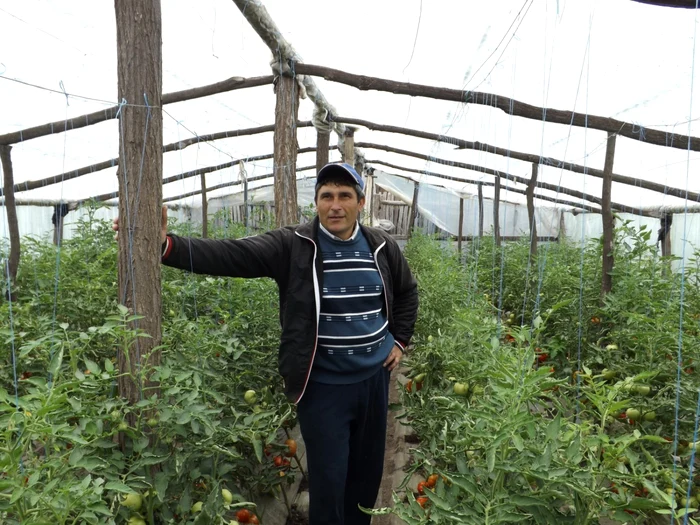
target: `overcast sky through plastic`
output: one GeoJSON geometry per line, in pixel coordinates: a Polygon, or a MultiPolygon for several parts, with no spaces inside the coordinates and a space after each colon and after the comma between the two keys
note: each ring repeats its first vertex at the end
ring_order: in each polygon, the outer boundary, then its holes
{"type": "MultiPolygon", "coordinates": [[[[662,8],[624,0],[500,0],[494,3],[465,0],[357,0],[351,3],[332,0],[263,0],[272,18],[305,62],[366,75],[437,86],[485,91],[541,106],[612,117],[663,130],[700,136],[699,112],[698,81],[694,82],[697,10],[662,8]]],[[[87,0],[4,0],[0,6],[0,134],[95,111],[118,103],[114,2],[87,0]],[[18,83],[14,79],[33,84],[103,101],[70,97],[18,83]]],[[[602,169],[606,133],[512,117],[497,109],[368,91],[316,79],[316,83],[340,115],[475,140],[514,150],[549,156],[602,169]]],[[[248,77],[270,75],[270,52],[231,0],[163,0],[163,92],[170,92],[217,82],[232,76],[248,77]]],[[[274,123],[275,100],[271,85],[165,106],[164,143],[202,134],[274,123]]],[[[118,156],[118,125],[115,120],[13,146],[14,182],[39,179],[118,156]]],[[[700,178],[694,174],[700,154],[619,138],[617,144],[614,172],[691,190],[700,192],[700,178]]],[[[384,144],[442,158],[471,163],[529,178],[531,169],[529,163],[420,139],[359,129],[355,140],[384,144]]],[[[249,156],[273,152],[272,133],[220,141],[165,154],[164,176],[249,156]]],[[[118,189],[114,168],[52,186],[16,194],[21,199],[76,200],[118,189]]],[[[491,176],[374,150],[364,150],[365,157],[452,176],[493,181],[491,176]]],[[[684,200],[614,183],[612,201],[634,206],[683,205],[684,200]]],[[[601,179],[551,168],[541,169],[539,180],[600,195],[601,179]]],[[[198,176],[164,186],[164,198],[199,189],[198,176]]],[[[238,167],[207,175],[207,186],[238,179],[238,167]]],[[[246,164],[248,177],[271,172],[271,160],[246,164]]],[[[315,146],[314,128],[299,129],[299,147],[315,146]]],[[[302,100],[299,115],[303,121],[311,118],[312,102],[302,100]]],[[[314,153],[300,155],[297,166],[314,165],[314,153]]],[[[473,185],[447,183],[450,188],[470,193],[477,191],[473,185]]],[[[524,201],[524,196],[512,193],[501,196],[509,201],[524,201]]],[[[197,195],[182,202],[197,205],[200,199],[197,195]]]]}

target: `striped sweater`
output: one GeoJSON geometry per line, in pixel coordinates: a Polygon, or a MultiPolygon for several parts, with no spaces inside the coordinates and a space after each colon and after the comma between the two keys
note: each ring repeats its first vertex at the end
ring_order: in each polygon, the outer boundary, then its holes
{"type": "Polygon", "coordinates": [[[344,242],[321,228],[319,232],[319,245],[323,262],[323,284],[318,331],[318,345],[310,379],[317,382],[335,384],[348,384],[365,380],[378,371],[394,346],[394,338],[388,331],[383,282],[367,242],[358,226],[353,236],[344,242]]]}

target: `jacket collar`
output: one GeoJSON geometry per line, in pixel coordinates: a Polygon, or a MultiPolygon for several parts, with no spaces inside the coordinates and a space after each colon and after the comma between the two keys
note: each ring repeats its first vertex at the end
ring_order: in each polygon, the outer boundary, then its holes
{"type": "MultiPolygon", "coordinates": [[[[318,242],[318,238],[320,222],[318,216],[315,216],[314,219],[306,223],[300,225],[295,229],[299,234],[312,239],[314,242],[318,242]]],[[[382,236],[377,234],[375,229],[359,224],[360,229],[374,252],[385,239],[382,236]]]]}

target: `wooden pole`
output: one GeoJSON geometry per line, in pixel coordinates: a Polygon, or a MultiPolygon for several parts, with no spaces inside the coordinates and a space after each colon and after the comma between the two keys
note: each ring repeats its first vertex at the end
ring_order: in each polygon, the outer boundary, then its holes
{"type": "Polygon", "coordinates": [[[54,226],[53,243],[56,247],[62,244],[63,234],[64,217],[62,211],[64,203],[59,203],[54,206],[54,226]]]}
{"type": "Polygon", "coordinates": [[[614,229],[614,218],[610,203],[611,199],[612,175],[616,141],[616,135],[611,132],[608,136],[605,156],[604,171],[606,175],[603,181],[602,194],[603,243],[602,266],[602,276],[601,299],[612,290],[612,271],[614,266],[613,251],[614,229]]]}
{"type": "Polygon", "coordinates": [[[412,232],[414,228],[418,210],[418,201],[419,183],[414,181],[414,190],[411,205],[409,224],[407,235],[408,240],[411,240],[412,232]]]}
{"type": "Polygon", "coordinates": [[[13,188],[13,173],[11,157],[11,146],[7,145],[0,145],[0,161],[3,171],[3,184],[5,192],[5,200],[4,204],[6,209],[8,226],[10,241],[10,250],[7,268],[2,268],[3,276],[3,280],[9,276],[9,288],[8,293],[9,297],[14,298],[11,290],[15,283],[20,259],[20,239],[16,203],[13,188]]]}
{"type": "Polygon", "coordinates": [[[671,244],[671,227],[672,223],[673,215],[672,213],[665,213],[661,220],[661,225],[660,234],[663,233],[661,243],[662,256],[666,257],[672,255],[671,244]]]}
{"type": "Polygon", "coordinates": [[[354,148],[354,135],[355,129],[351,127],[346,127],[344,135],[344,146],[342,158],[344,162],[353,166],[354,166],[355,153],[354,148]]]}
{"type": "Polygon", "coordinates": [[[540,164],[534,163],[532,165],[532,175],[526,191],[528,215],[530,226],[530,234],[531,238],[530,253],[533,258],[537,255],[537,233],[534,200],[534,193],[537,182],[538,168],[540,164]]]}
{"type": "Polygon", "coordinates": [[[277,103],[276,101],[274,144],[275,204],[276,226],[279,227],[296,224],[299,220],[298,213],[296,180],[297,143],[296,126],[299,96],[295,77],[286,74],[282,74],[277,77],[276,89],[277,103]]]}
{"type": "Polygon", "coordinates": [[[460,197],[459,206],[459,212],[458,235],[458,252],[461,257],[462,249],[463,230],[464,208],[464,199],[460,197]]]}
{"type": "Polygon", "coordinates": [[[480,240],[483,236],[484,218],[483,193],[482,184],[478,184],[478,199],[479,217],[478,236],[480,240]]]}
{"type": "Polygon", "coordinates": [[[566,236],[565,210],[561,210],[560,214],[559,229],[557,238],[557,242],[562,242],[565,240],[566,236]]]}
{"type": "MultiPolygon", "coordinates": [[[[118,70],[118,96],[133,105],[121,107],[119,131],[120,168],[118,173],[120,232],[118,237],[119,251],[119,302],[135,314],[143,317],[128,324],[130,328],[139,329],[150,337],[140,337],[125,353],[120,351],[118,358],[120,374],[118,381],[120,395],[133,405],[142,399],[159,393],[158,383],[150,379],[151,367],[160,365],[161,319],[161,242],[160,238],[162,191],[162,46],[160,1],[156,0],[133,0],[126,2],[115,0],[118,70]]],[[[130,413],[127,420],[131,426],[135,423],[135,413],[130,413]]]]}
{"type": "Polygon", "coordinates": [[[330,136],[330,132],[322,132],[317,130],[316,164],[316,172],[318,173],[322,167],[329,163],[329,152],[330,136]]]}
{"type": "Polygon", "coordinates": [[[205,174],[201,174],[201,192],[202,214],[202,238],[208,238],[208,211],[207,194],[207,190],[205,174]]]}
{"type": "Polygon", "coordinates": [[[687,150],[700,151],[700,138],[677,134],[642,127],[637,124],[626,122],[611,118],[550,108],[539,107],[506,97],[489,93],[445,88],[400,82],[354,74],[326,67],[301,63],[296,65],[296,73],[302,75],[318,76],[330,81],[341,83],[363,90],[374,90],[413,96],[418,96],[469,104],[483,105],[499,109],[509,115],[541,121],[604,131],[647,143],[687,150]]]}
{"type": "Polygon", "coordinates": [[[500,228],[499,216],[500,196],[500,178],[496,176],[494,188],[493,211],[493,219],[494,241],[496,247],[501,247],[500,228]]]}
{"type": "MultiPolygon", "coordinates": [[[[116,105],[102,110],[68,119],[49,123],[5,134],[0,135],[0,145],[14,144],[31,139],[50,135],[84,127],[116,118],[120,106],[116,105]]],[[[168,104],[195,99],[239,89],[268,85],[272,84],[274,76],[257,77],[247,79],[240,77],[232,77],[223,81],[213,84],[162,95],[162,104],[168,104]]],[[[136,104],[140,102],[129,102],[136,104]]],[[[143,100],[139,103],[143,104],[143,100]]]]}

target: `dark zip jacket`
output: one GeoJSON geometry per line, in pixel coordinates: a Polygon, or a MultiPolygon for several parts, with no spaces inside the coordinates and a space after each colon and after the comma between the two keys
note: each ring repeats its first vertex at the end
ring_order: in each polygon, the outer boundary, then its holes
{"type": "MultiPolygon", "coordinates": [[[[313,221],[302,225],[281,228],[260,235],[234,240],[217,240],[179,237],[169,234],[170,242],[163,257],[165,265],[202,274],[247,278],[268,277],[276,280],[279,290],[280,321],[282,329],[279,351],[279,371],[284,379],[286,396],[297,404],[304,394],[316,352],[323,277],[322,259],[318,246],[319,221],[317,216],[313,221]]],[[[390,333],[405,347],[411,339],[417,315],[418,299],[416,282],[399,247],[393,238],[382,230],[360,225],[361,229],[371,248],[384,285],[385,301],[390,333]]]]}

